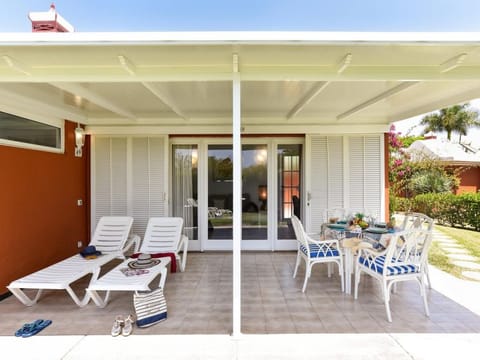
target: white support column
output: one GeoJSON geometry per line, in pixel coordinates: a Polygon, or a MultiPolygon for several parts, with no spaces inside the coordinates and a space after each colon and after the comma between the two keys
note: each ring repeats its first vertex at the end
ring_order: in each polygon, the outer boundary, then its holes
{"type": "Polygon", "coordinates": [[[232,122],[233,127],[232,131],[233,137],[233,305],[233,322],[232,336],[237,339],[241,334],[241,249],[242,227],[242,180],[241,137],[241,91],[240,74],[238,68],[238,54],[233,54],[233,76],[232,89],[233,93],[232,114],[233,118],[232,122]]]}

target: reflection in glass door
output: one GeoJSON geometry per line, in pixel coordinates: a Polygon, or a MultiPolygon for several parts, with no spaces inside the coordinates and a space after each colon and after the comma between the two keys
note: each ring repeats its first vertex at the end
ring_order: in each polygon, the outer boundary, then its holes
{"type": "Polygon", "coordinates": [[[247,240],[266,240],[268,236],[267,231],[268,220],[267,213],[268,208],[267,200],[268,190],[267,149],[267,145],[244,145],[242,148],[242,239],[247,240]]]}
{"type": "Polygon", "coordinates": [[[172,153],[173,154],[172,169],[172,208],[173,216],[184,218],[184,233],[192,240],[198,239],[198,208],[197,204],[198,194],[197,188],[198,180],[197,162],[198,158],[198,154],[197,145],[174,145],[172,153]]]}
{"type": "Polygon", "coordinates": [[[278,200],[277,218],[278,226],[278,239],[281,240],[295,239],[295,235],[291,223],[291,219],[292,215],[296,215],[301,220],[301,159],[302,145],[298,144],[290,145],[278,145],[277,151],[278,161],[278,188],[277,192],[278,200]]]}
{"type": "MultiPolygon", "coordinates": [[[[266,145],[243,145],[242,150],[242,240],[267,240],[267,217],[267,196],[268,192],[267,149],[266,145]]],[[[232,192],[233,178],[233,153],[231,145],[208,145],[208,240],[232,240],[232,235],[233,196],[232,192]]]]}

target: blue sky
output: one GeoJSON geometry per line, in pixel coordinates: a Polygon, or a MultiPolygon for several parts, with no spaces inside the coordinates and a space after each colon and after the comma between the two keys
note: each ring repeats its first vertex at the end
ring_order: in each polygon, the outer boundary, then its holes
{"type": "MultiPolygon", "coordinates": [[[[344,0],[329,1],[317,0],[239,0],[235,1],[219,0],[101,0],[56,0],[55,4],[58,12],[74,26],[77,31],[208,31],[216,30],[311,31],[480,31],[480,0],[344,0]]],[[[1,4],[0,19],[0,32],[17,32],[30,31],[28,11],[48,11],[51,1],[44,0],[2,0],[1,4]]]]}

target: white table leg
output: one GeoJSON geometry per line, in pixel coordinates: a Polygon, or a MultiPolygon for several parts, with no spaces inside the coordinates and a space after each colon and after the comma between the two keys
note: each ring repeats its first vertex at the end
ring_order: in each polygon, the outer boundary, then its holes
{"type": "Polygon", "coordinates": [[[352,250],[349,246],[348,248],[345,248],[345,293],[347,294],[351,294],[351,277],[352,271],[353,255],[352,250]]]}

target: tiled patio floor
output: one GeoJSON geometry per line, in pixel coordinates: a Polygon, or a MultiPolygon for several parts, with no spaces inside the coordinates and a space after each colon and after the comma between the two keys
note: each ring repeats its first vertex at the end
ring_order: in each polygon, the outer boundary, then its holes
{"type": "MultiPolygon", "coordinates": [[[[325,265],[315,265],[306,293],[301,293],[304,271],[303,264],[296,279],[292,278],[296,256],[295,252],[243,252],[242,257],[242,332],[247,334],[294,333],[480,333],[480,317],[462,306],[434,290],[428,290],[431,317],[425,317],[417,285],[413,283],[399,284],[397,293],[392,296],[391,304],[393,323],[387,323],[378,282],[364,275],[359,290],[359,299],[341,292],[338,273],[328,279],[325,265]]],[[[229,334],[231,330],[232,290],[232,258],[231,253],[189,253],[186,273],[169,274],[165,291],[168,307],[168,317],[166,321],[146,329],[135,329],[135,334],[229,334]]],[[[117,314],[127,315],[133,312],[132,294],[127,292],[114,292],[106,309],[98,308],[92,301],[85,308],[78,308],[64,291],[46,291],[36,306],[26,307],[12,296],[0,302],[0,335],[12,335],[22,324],[41,318],[53,320],[53,324],[43,331],[41,335],[108,335],[113,321],[117,314]]],[[[86,280],[77,284],[79,290],[86,285],[86,280]]]]}

